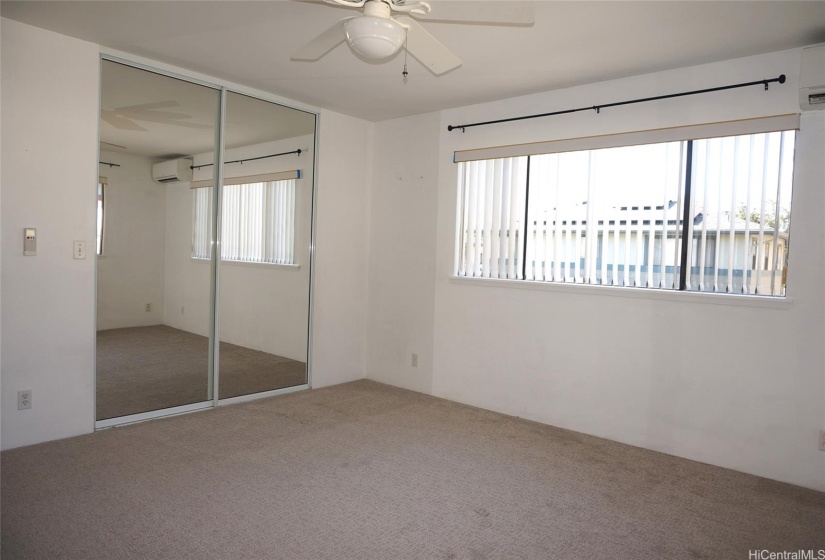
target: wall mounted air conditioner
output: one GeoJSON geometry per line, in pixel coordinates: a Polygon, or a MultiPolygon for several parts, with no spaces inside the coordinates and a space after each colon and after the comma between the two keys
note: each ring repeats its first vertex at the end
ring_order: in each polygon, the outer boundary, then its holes
{"type": "Polygon", "coordinates": [[[186,182],[191,182],[193,175],[192,166],[194,161],[190,158],[179,158],[181,159],[170,160],[158,163],[153,165],[153,179],[158,182],[163,183],[186,182]]]}
{"type": "Polygon", "coordinates": [[[825,44],[802,48],[800,72],[800,89],[799,94],[801,110],[825,110],[825,44]]]}

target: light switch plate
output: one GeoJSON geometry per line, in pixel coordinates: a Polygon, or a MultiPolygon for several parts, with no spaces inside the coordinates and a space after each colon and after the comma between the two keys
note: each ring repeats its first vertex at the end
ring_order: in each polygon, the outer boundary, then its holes
{"type": "Polygon", "coordinates": [[[86,259],[86,242],[81,240],[75,240],[73,243],[73,253],[74,259],[86,259]]]}
{"type": "Polygon", "coordinates": [[[37,252],[36,228],[24,228],[24,256],[36,256],[37,252]]]}

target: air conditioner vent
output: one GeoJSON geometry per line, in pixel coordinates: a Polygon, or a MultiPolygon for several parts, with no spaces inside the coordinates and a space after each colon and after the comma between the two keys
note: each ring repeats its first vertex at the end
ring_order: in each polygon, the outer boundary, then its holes
{"type": "Polygon", "coordinates": [[[809,94],[808,101],[810,105],[825,104],[825,93],[820,93],[816,94],[809,94]]]}
{"type": "Polygon", "coordinates": [[[191,182],[193,174],[192,165],[194,161],[190,158],[179,158],[181,159],[170,160],[158,163],[153,165],[153,179],[160,183],[191,182]]]}
{"type": "Polygon", "coordinates": [[[799,102],[802,110],[825,110],[825,44],[802,48],[799,83],[799,102]]]}

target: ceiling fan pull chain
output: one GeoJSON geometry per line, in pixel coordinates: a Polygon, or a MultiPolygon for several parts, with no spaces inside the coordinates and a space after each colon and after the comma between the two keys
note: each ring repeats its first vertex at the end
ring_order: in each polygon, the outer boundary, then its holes
{"type": "Polygon", "coordinates": [[[405,51],[404,58],[404,65],[402,73],[402,79],[403,83],[407,83],[408,70],[407,69],[407,62],[408,50],[407,46],[408,38],[408,31],[405,31],[405,40],[404,47],[405,51]]]}

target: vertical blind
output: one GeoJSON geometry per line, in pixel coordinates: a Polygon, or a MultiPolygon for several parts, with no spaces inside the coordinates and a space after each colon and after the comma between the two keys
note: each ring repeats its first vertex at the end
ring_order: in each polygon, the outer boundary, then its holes
{"type": "Polygon", "coordinates": [[[461,198],[463,243],[460,257],[461,269],[464,275],[511,279],[522,278],[521,247],[524,236],[524,214],[526,195],[527,157],[519,157],[480,161],[474,161],[461,164],[459,176],[461,198]]]}
{"type": "Polygon", "coordinates": [[[777,296],[785,295],[790,219],[794,130],[755,134],[460,162],[458,166],[459,219],[457,241],[456,275],[476,277],[777,296]]]}
{"type": "MultiPolygon", "coordinates": [[[[221,256],[222,260],[282,264],[294,264],[294,240],[296,183],[295,179],[226,185],[223,189],[221,224],[221,256]]],[[[212,187],[193,189],[193,234],[192,253],[194,258],[209,258],[211,242],[211,213],[212,187]]]]}
{"type": "Polygon", "coordinates": [[[104,240],[105,218],[106,201],[105,198],[108,179],[100,175],[97,188],[96,221],[96,255],[103,255],[104,240]]]}

